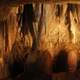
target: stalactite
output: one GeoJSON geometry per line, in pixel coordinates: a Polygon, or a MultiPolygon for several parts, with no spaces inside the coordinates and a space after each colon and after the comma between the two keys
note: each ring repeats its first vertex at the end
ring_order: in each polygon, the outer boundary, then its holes
{"type": "Polygon", "coordinates": [[[72,39],[72,33],[70,27],[71,29],[71,23],[70,16],[71,6],[73,5],[68,4],[68,7],[66,13],[67,14],[66,17],[66,24],[68,24],[68,28],[70,39],[72,39]]]}
{"type": "Polygon", "coordinates": [[[38,24],[39,25],[41,14],[41,4],[33,4],[34,9],[35,21],[33,27],[34,27],[34,31],[36,38],[35,42],[36,40],[36,45],[37,47],[35,48],[38,48],[38,45],[39,43],[38,44],[39,40],[38,35],[39,37],[38,33],[39,34],[38,30],[39,28],[38,24]]]}
{"type": "Polygon", "coordinates": [[[42,23],[43,25],[43,3],[41,6],[41,13],[38,25],[38,44],[39,46],[39,41],[41,33],[43,28],[42,23]]]}
{"type": "Polygon", "coordinates": [[[80,3],[79,5],[78,3],[77,8],[78,19],[79,25],[80,23],[80,3]]]}
{"type": "Polygon", "coordinates": [[[5,31],[4,29],[5,35],[5,54],[9,53],[8,52],[9,44],[8,35],[9,37],[8,32],[8,26],[7,21],[4,21],[4,25],[5,29],[4,27],[5,31]]]}

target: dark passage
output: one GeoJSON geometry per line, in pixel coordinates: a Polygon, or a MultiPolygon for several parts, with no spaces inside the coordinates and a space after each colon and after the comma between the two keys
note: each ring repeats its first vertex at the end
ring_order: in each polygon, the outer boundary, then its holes
{"type": "Polygon", "coordinates": [[[57,73],[58,72],[66,72],[68,67],[67,62],[67,52],[65,50],[61,50],[58,55],[58,56],[55,57],[55,61],[52,68],[53,68],[53,72],[57,73]]]}

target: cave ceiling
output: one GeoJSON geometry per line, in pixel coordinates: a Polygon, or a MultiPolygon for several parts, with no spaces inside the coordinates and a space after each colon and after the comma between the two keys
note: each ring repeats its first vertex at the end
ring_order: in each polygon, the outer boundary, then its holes
{"type": "Polygon", "coordinates": [[[11,6],[16,6],[20,4],[32,3],[33,2],[40,3],[38,2],[45,3],[49,2],[48,3],[50,2],[57,3],[61,4],[59,3],[75,3],[80,4],[80,0],[0,0],[0,6],[5,6],[3,5],[8,6],[6,5],[11,6]]]}

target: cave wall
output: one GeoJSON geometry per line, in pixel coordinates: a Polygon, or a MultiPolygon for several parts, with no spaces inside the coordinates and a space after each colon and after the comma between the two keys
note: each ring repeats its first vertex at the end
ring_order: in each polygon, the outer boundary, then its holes
{"type": "Polygon", "coordinates": [[[1,57],[5,55],[6,57],[7,55],[10,51],[14,42],[15,42],[16,37],[17,33],[16,35],[18,26],[17,19],[17,15],[16,17],[17,11],[17,7],[12,7],[8,8],[8,6],[6,9],[2,7],[3,8],[0,8],[1,13],[0,14],[0,53],[2,56],[1,57]],[[4,12],[4,10],[5,10],[5,11],[4,12]]]}
{"type": "Polygon", "coordinates": [[[56,7],[58,6],[55,4],[44,4],[45,7],[44,8],[45,24],[43,26],[44,29],[46,25],[46,29],[42,32],[42,38],[44,33],[45,38],[43,39],[42,40],[42,41],[45,40],[44,42],[47,48],[48,47],[53,46],[53,48],[55,44],[60,43],[66,43],[71,42],[75,44],[78,44],[80,40],[79,38],[80,34],[79,23],[78,19],[78,15],[76,14],[78,14],[76,10],[73,11],[73,12],[70,10],[67,11],[67,9],[69,5],[64,4],[64,5],[61,6],[64,8],[61,8],[61,13],[58,13],[61,15],[57,16],[56,17],[57,9],[56,7]],[[67,19],[66,18],[67,14],[69,19],[70,17],[70,21],[66,24],[67,19]],[[75,18],[76,20],[77,21],[74,20],[75,18]]]}
{"type": "MultiPolygon", "coordinates": [[[[79,5],[76,6],[74,3],[74,5],[66,4],[58,4],[60,5],[52,3],[50,4],[45,3],[43,4],[33,4],[35,16],[36,20],[33,23],[33,27],[35,32],[36,40],[37,44],[38,42],[38,48],[44,49],[48,49],[51,50],[57,46],[64,44],[68,44],[73,43],[71,44],[77,45],[78,48],[80,48],[80,34],[79,23],[80,25],[78,17],[80,15],[79,11],[79,7],[78,7],[79,5]],[[70,7],[71,6],[75,9],[71,9],[70,7]]],[[[7,46],[9,50],[10,51],[16,39],[20,37],[21,36],[17,34],[21,31],[18,32],[19,28],[18,22],[17,19],[18,7],[11,7],[11,9],[9,9],[8,13],[5,13],[9,15],[8,16],[4,14],[7,17],[4,19],[0,19],[4,21],[5,20],[7,21],[7,25],[4,27],[8,26],[8,33],[7,31],[8,37],[8,46],[7,46]]],[[[25,35],[25,44],[26,46],[30,46],[31,47],[33,42],[32,37],[30,33],[29,31],[29,33],[25,35]]],[[[4,43],[5,38],[1,38],[1,45],[6,43],[4,43]]],[[[2,32],[2,31],[6,34],[4,30],[3,31],[2,29],[1,34],[3,37],[2,32]]],[[[1,10],[2,12],[2,9],[1,10]]]]}

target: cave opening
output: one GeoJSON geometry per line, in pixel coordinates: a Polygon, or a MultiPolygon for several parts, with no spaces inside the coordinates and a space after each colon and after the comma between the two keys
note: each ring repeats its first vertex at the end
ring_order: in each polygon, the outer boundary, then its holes
{"type": "Polygon", "coordinates": [[[68,68],[68,54],[65,50],[61,50],[61,52],[60,50],[57,56],[55,56],[55,60],[53,61],[52,70],[54,73],[63,72],[67,72],[68,68]]]}

